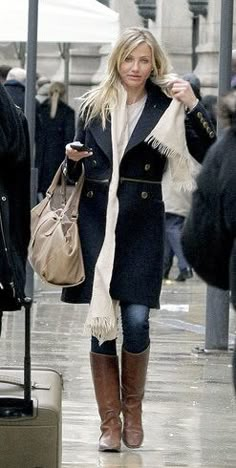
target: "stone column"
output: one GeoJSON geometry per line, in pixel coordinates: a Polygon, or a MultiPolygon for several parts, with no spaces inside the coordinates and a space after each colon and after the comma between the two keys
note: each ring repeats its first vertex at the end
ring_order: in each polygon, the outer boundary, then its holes
{"type": "Polygon", "coordinates": [[[64,75],[60,71],[63,67],[64,62],[61,56],[61,52],[58,44],[48,43],[38,43],[37,56],[37,72],[41,75],[47,76],[52,80],[57,79],[60,81],[64,81],[64,75]]]}
{"type": "MultiPolygon", "coordinates": [[[[83,43],[82,44],[75,43],[70,45],[69,54],[69,91],[68,102],[72,107],[77,108],[76,99],[93,86],[100,82],[104,73],[106,65],[106,61],[111,49],[111,44],[83,43]]],[[[64,60],[61,55],[61,52],[57,44],[39,44],[38,54],[37,71],[42,75],[48,76],[52,81],[55,80],[64,82],[64,60]]]]}
{"type": "Polygon", "coordinates": [[[98,0],[99,2],[108,7],[110,7],[110,0],[98,0]]]}
{"type": "Polygon", "coordinates": [[[142,20],[138,13],[137,5],[136,5],[134,0],[127,0],[123,1],[119,0],[110,0],[110,7],[115,11],[119,13],[120,17],[120,19],[121,31],[129,27],[134,26],[142,26],[143,24],[142,20]]]}
{"type": "Polygon", "coordinates": [[[135,0],[136,5],[137,3],[139,15],[142,17],[143,21],[143,25],[147,28],[148,28],[149,22],[150,19],[154,21],[155,21],[156,17],[156,0],[135,0]]]}
{"type": "Polygon", "coordinates": [[[159,42],[169,55],[172,64],[175,72],[181,75],[191,71],[192,38],[191,21],[191,14],[188,8],[188,4],[186,0],[179,0],[175,2],[172,0],[156,0],[156,22],[149,20],[149,28],[153,33],[159,42]]]}
{"type": "MultiPolygon", "coordinates": [[[[194,73],[201,79],[202,94],[217,94],[219,66],[219,49],[220,27],[220,22],[221,0],[209,0],[208,9],[208,14],[206,18],[202,17],[200,19],[200,25],[199,44],[196,50],[198,57],[198,63],[194,73]]],[[[234,33],[233,44],[236,44],[236,32],[234,27],[234,33]]],[[[234,18],[236,18],[236,3],[234,3],[234,18]]],[[[234,24],[235,26],[236,19],[234,19],[234,24]]]]}
{"type": "MultiPolygon", "coordinates": [[[[107,59],[111,49],[111,45],[107,44],[102,45],[100,44],[88,44],[75,44],[76,47],[72,47],[70,51],[70,88],[69,101],[72,102],[93,86],[99,84],[105,72],[107,59]]],[[[74,107],[78,107],[75,104],[74,107]]]]}

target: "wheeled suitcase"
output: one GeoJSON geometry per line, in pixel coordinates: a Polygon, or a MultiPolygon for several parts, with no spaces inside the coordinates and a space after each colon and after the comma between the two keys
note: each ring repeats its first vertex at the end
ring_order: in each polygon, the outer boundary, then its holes
{"type": "Polygon", "coordinates": [[[25,349],[24,368],[14,367],[0,367],[0,468],[61,468],[61,415],[62,381],[60,374],[53,370],[45,368],[31,368],[30,349],[30,317],[31,301],[27,297],[24,304],[25,312],[25,349]]]}

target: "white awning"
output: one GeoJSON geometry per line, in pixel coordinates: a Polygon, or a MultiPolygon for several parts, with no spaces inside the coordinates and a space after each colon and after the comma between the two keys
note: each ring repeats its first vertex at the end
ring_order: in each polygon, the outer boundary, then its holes
{"type": "MultiPolygon", "coordinates": [[[[38,5],[38,42],[47,42],[74,43],[78,42],[93,43],[110,43],[115,41],[119,33],[119,15],[114,11],[95,0],[39,0],[38,5]]],[[[28,13],[28,0],[0,0],[0,42],[27,42],[28,13]]]]}

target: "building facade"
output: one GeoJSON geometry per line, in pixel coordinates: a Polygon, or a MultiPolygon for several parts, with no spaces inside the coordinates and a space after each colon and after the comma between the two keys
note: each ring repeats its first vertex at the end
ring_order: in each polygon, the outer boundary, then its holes
{"type": "MultiPolygon", "coordinates": [[[[194,71],[201,81],[202,87],[202,94],[212,93],[217,95],[219,60],[220,12],[221,0],[179,0],[175,2],[171,0],[101,0],[102,3],[118,12],[120,16],[120,30],[136,25],[144,25],[150,29],[169,55],[174,71],[181,76],[187,72],[194,71]]],[[[69,103],[76,108],[76,100],[84,91],[97,84],[101,79],[105,70],[106,62],[111,46],[106,44],[101,45],[95,44],[70,44],[69,55],[69,103]]],[[[38,73],[47,76],[53,80],[64,81],[64,67],[63,50],[55,44],[45,44],[38,44],[37,69],[38,73]]],[[[8,63],[13,66],[23,66],[25,57],[23,44],[0,44],[0,63],[8,63]]],[[[236,47],[236,31],[234,27],[233,48],[236,47]]],[[[236,3],[233,8],[236,10],[236,3]]]]}

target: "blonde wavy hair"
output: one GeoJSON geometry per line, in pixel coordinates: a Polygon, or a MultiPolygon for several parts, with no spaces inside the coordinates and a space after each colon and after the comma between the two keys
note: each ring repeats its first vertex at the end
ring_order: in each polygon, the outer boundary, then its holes
{"type": "Polygon", "coordinates": [[[63,83],[59,82],[54,82],[50,84],[49,91],[48,91],[50,102],[50,118],[53,119],[55,118],[57,112],[58,104],[59,100],[63,100],[65,93],[65,86],[63,83]]]}
{"type": "Polygon", "coordinates": [[[118,99],[118,90],[121,82],[119,72],[121,64],[134,49],[141,44],[145,43],[151,48],[152,56],[152,72],[150,76],[150,80],[161,88],[163,92],[169,95],[168,88],[170,81],[177,77],[171,72],[171,68],[169,60],[166,54],[150,31],[144,28],[137,27],[133,27],[125,30],[114,47],[108,61],[106,74],[100,85],[86,93],[82,97],[82,103],[80,109],[80,115],[87,126],[91,120],[98,117],[101,118],[103,128],[105,128],[107,119],[112,109],[117,105],[118,99]]]}

